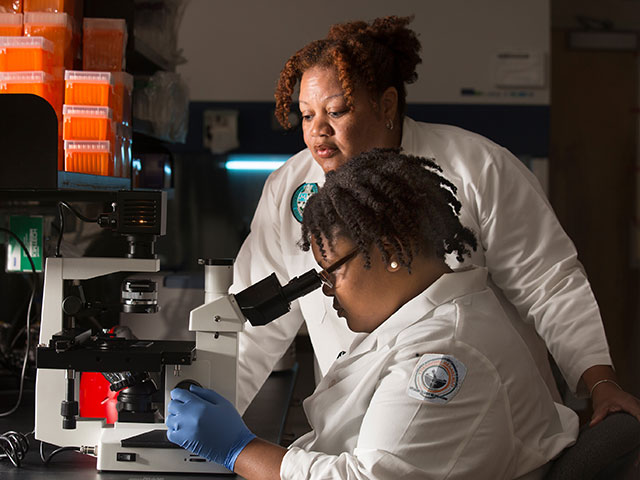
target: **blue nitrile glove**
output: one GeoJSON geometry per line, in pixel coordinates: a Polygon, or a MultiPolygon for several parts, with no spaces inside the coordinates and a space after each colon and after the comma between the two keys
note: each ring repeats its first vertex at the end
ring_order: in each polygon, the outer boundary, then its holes
{"type": "Polygon", "coordinates": [[[167,437],[170,441],[196,454],[209,460],[225,466],[229,470],[233,471],[236,459],[245,446],[256,437],[245,425],[240,415],[232,404],[226,399],[214,391],[191,385],[189,391],[178,388],[171,390],[171,401],[168,406],[169,414],[165,422],[168,428],[167,437]]]}

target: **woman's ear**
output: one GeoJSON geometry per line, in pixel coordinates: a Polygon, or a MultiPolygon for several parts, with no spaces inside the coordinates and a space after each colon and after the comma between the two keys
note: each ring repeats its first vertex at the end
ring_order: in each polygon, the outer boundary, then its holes
{"type": "MultiPolygon", "coordinates": [[[[383,247],[387,258],[386,267],[387,271],[394,273],[400,269],[400,262],[398,257],[398,253],[395,246],[385,239],[383,242],[383,247]]],[[[399,241],[398,244],[401,245],[399,241]]]]}
{"type": "Polygon", "coordinates": [[[399,270],[400,266],[398,261],[396,260],[395,256],[390,258],[386,268],[389,272],[393,273],[399,270]]]}
{"type": "Polygon", "coordinates": [[[395,87],[388,87],[383,93],[381,97],[380,103],[383,116],[385,120],[395,121],[398,110],[398,93],[395,87]]]}

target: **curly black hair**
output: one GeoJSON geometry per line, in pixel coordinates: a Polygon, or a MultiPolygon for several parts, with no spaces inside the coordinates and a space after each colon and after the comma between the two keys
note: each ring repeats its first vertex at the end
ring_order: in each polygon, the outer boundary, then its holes
{"type": "Polygon", "coordinates": [[[461,204],[456,195],[456,187],[441,174],[442,170],[434,160],[400,153],[399,149],[375,149],[354,157],[341,167],[326,174],[326,182],[315,195],[310,198],[304,210],[300,246],[305,252],[310,249],[312,241],[316,242],[322,255],[325,259],[327,246],[331,249],[336,238],[343,236],[353,241],[365,259],[365,269],[370,267],[369,249],[374,245],[380,250],[384,261],[388,262],[390,256],[396,256],[400,264],[410,269],[413,258],[420,253],[432,254],[444,259],[446,254],[456,252],[459,261],[477,247],[476,237],[471,230],[461,225],[459,218],[461,204]],[[329,245],[324,244],[323,237],[328,241],[329,245]]]}
{"type": "Polygon", "coordinates": [[[421,45],[415,32],[406,27],[414,17],[389,16],[376,19],[369,24],[363,21],[355,21],[331,26],[326,38],[311,42],[293,55],[286,63],[280,75],[275,93],[276,106],[275,113],[277,119],[284,128],[292,128],[288,118],[295,88],[305,71],[315,66],[336,68],[348,108],[353,109],[353,94],[356,86],[362,86],[376,99],[389,87],[395,87],[398,93],[398,110],[403,116],[406,105],[406,90],[405,85],[417,81],[416,67],[421,61],[420,55],[421,45]]]}

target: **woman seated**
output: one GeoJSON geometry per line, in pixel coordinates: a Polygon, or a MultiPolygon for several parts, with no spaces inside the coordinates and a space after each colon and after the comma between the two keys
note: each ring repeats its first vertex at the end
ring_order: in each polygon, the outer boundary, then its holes
{"type": "Polygon", "coordinates": [[[578,428],[577,416],[569,409],[553,402],[523,341],[511,325],[491,289],[487,287],[487,269],[470,265],[454,272],[448,267],[444,256],[454,253],[460,261],[478,246],[474,233],[460,224],[456,187],[441,175],[439,166],[429,159],[400,154],[396,149],[380,149],[359,155],[326,176],[326,183],[308,202],[303,215],[301,248],[311,250],[322,270],[324,294],[333,298],[333,306],[352,331],[360,332],[347,352],[339,356],[304,406],[312,430],[286,449],[254,437],[231,404],[213,391],[197,388],[173,391],[167,421],[168,439],[249,479],[278,478],[405,479],[486,479],[543,478],[547,463],[575,440],[578,428]]]}

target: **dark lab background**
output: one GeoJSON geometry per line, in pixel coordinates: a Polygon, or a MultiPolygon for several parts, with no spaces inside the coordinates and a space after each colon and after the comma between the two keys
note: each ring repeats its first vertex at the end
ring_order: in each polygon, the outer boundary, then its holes
{"type": "MultiPolygon", "coordinates": [[[[167,236],[158,242],[165,267],[190,270],[194,268],[198,257],[234,257],[247,234],[264,183],[270,172],[256,171],[231,171],[225,169],[226,154],[214,155],[202,146],[203,119],[205,111],[238,111],[238,146],[228,154],[291,155],[304,148],[300,126],[286,133],[274,120],[272,103],[234,103],[192,102],[190,106],[189,129],[185,144],[171,145],[173,186],[169,208],[169,226],[167,236]]],[[[526,163],[531,159],[548,157],[549,108],[545,106],[473,105],[427,105],[409,104],[406,113],[415,120],[453,124],[480,133],[505,146],[526,163]]]]}

